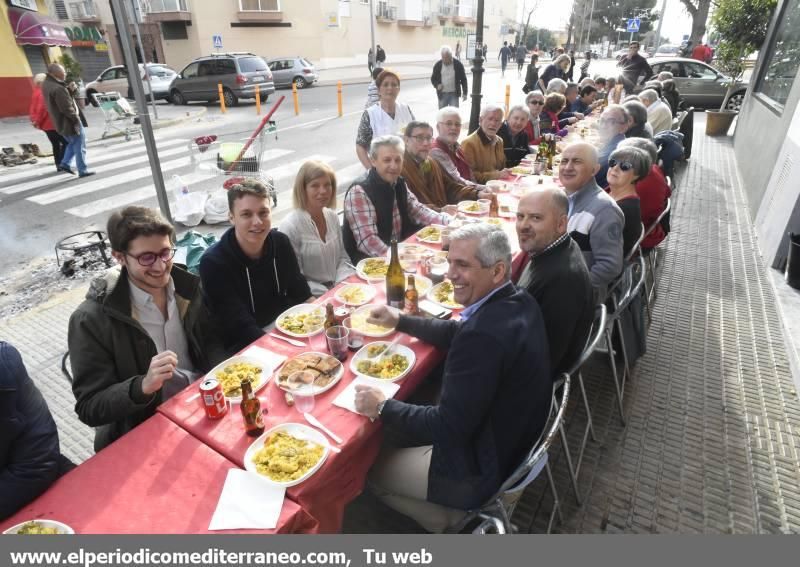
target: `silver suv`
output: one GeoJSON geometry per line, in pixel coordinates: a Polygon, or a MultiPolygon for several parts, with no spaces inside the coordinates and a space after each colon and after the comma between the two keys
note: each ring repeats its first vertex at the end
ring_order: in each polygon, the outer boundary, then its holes
{"type": "Polygon", "coordinates": [[[223,96],[226,106],[235,106],[241,98],[255,98],[255,86],[259,86],[261,101],[265,102],[275,90],[272,74],[263,58],[251,53],[236,52],[215,54],[198,58],[188,65],[174,78],[169,88],[169,95],[172,103],[181,105],[193,101],[218,101],[218,83],[223,85],[223,96]]]}
{"type": "Polygon", "coordinates": [[[293,82],[299,90],[311,85],[318,80],[318,75],[315,68],[306,58],[299,57],[294,57],[272,58],[267,60],[269,68],[273,73],[275,85],[278,87],[285,86],[291,86],[293,82]]]}

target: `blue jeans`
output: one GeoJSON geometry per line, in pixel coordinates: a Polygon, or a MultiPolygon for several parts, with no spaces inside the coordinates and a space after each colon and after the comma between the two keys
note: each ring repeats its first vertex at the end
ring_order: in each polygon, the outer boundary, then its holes
{"type": "Polygon", "coordinates": [[[458,95],[454,91],[449,93],[439,93],[439,98],[438,103],[440,109],[444,107],[449,106],[459,107],[459,99],[458,95]]]}
{"type": "Polygon", "coordinates": [[[74,156],[79,174],[83,174],[87,172],[88,168],[85,161],[86,153],[86,144],[85,131],[82,125],[80,127],[80,135],[63,136],[67,141],[67,143],[61,163],[61,167],[69,167],[74,156]]]}

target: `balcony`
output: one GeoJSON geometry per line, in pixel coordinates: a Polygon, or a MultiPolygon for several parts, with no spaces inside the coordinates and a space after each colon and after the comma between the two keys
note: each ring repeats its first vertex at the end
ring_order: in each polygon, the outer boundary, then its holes
{"type": "Polygon", "coordinates": [[[93,0],[82,0],[82,1],[69,2],[69,11],[70,19],[74,21],[86,23],[100,23],[101,20],[93,0]]]}
{"type": "Polygon", "coordinates": [[[422,18],[422,22],[424,27],[429,27],[433,26],[436,21],[436,15],[430,12],[424,12],[422,18]]]}
{"type": "Polygon", "coordinates": [[[453,6],[451,2],[445,1],[440,1],[438,8],[436,11],[436,16],[441,20],[445,20],[452,16],[453,12],[453,6]]]}
{"type": "Polygon", "coordinates": [[[380,23],[391,23],[397,21],[397,7],[389,2],[382,1],[377,3],[375,14],[376,20],[380,23]]]}
{"type": "Polygon", "coordinates": [[[469,0],[467,1],[456,2],[453,12],[453,22],[456,24],[470,24],[476,22],[474,7],[474,2],[469,0]]]}
{"type": "Polygon", "coordinates": [[[178,21],[191,22],[191,14],[189,5],[187,0],[144,0],[143,5],[146,16],[148,22],[174,22],[178,21]]]}

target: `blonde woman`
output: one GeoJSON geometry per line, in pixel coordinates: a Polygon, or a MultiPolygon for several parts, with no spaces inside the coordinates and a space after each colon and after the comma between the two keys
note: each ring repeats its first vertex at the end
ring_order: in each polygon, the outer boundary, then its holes
{"type": "Polygon", "coordinates": [[[288,236],[297,257],[300,269],[307,281],[313,295],[320,296],[337,283],[352,275],[354,271],[349,265],[350,259],[345,251],[338,217],[335,210],[337,181],[333,169],[327,164],[317,161],[307,161],[300,167],[295,180],[293,192],[294,210],[290,212],[281,224],[280,230],[288,236]]]}

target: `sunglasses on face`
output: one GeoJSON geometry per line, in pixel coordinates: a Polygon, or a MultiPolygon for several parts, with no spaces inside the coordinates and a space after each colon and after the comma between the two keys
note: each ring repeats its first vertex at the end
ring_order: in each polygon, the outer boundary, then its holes
{"type": "Polygon", "coordinates": [[[612,158],[608,160],[609,169],[619,165],[619,169],[624,172],[627,172],[633,169],[633,165],[629,162],[623,161],[619,161],[615,159],[612,158]]]}
{"type": "Polygon", "coordinates": [[[533,100],[528,104],[543,105],[544,103],[544,101],[542,100],[533,100]]]}
{"type": "Polygon", "coordinates": [[[136,259],[139,264],[144,267],[148,267],[154,265],[157,259],[161,259],[165,263],[169,262],[174,256],[176,252],[176,248],[163,248],[159,253],[145,252],[136,256],[128,253],[126,255],[136,259]]]}

